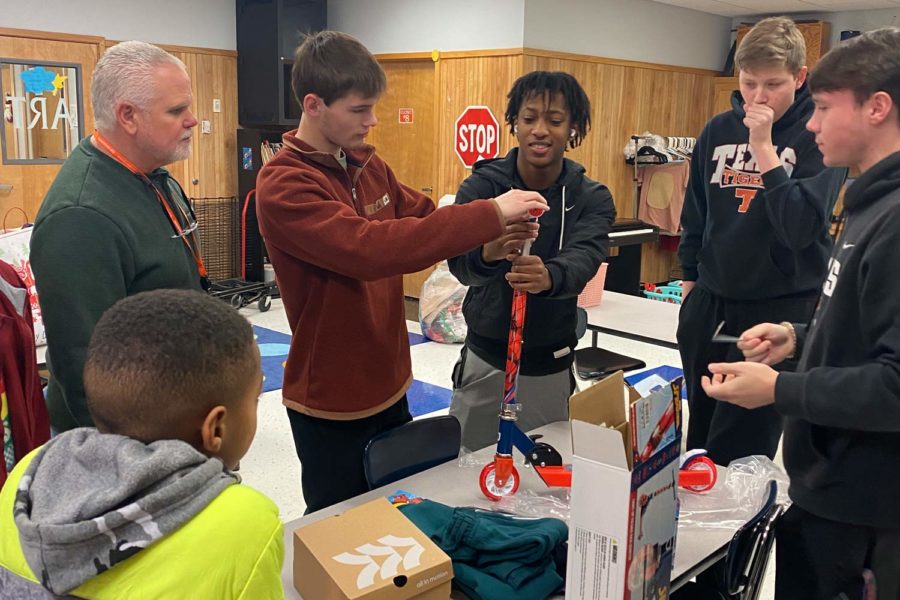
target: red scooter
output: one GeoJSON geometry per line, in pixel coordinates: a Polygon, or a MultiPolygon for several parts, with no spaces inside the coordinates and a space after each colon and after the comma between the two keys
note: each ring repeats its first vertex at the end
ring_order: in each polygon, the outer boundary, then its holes
{"type": "MultiPolygon", "coordinates": [[[[520,476],[513,463],[512,451],[514,447],[522,453],[546,485],[556,487],[571,487],[572,466],[563,462],[561,455],[552,445],[537,441],[541,435],[528,436],[517,426],[517,415],[522,406],[516,402],[516,396],[527,301],[527,292],[515,289],[512,300],[512,311],[509,332],[503,396],[499,418],[499,436],[494,460],[482,469],[479,480],[481,490],[487,498],[498,502],[502,497],[514,495],[520,485],[520,476]]],[[[714,486],[717,472],[714,463],[705,456],[697,455],[682,463],[678,484],[694,491],[704,491],[714,486]]],[[[660,437],[672,422],[663,423],[669,415],[674,420],[674,413],[664,416],[656,428],[660,437]]],[[[530,255],[530,241],[523,246],[522,256],[530,255]]],[[[533,221],[537,221],[541,211],[531,211],[533,221]]],[[[653,438],[647,448],[652,453],[653,438]]]]}

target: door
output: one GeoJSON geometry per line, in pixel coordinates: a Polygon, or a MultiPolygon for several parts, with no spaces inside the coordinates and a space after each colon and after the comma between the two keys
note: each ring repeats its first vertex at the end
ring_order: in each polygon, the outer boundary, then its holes
{"type": "MultiPolygon", "coordinates": [[[[436,121],[434,110],[435,98],[435,68],[432,59],[422,60],[388,60],[381,62],[387,77],[387,89],[376,107],[377,125],[370,134],[368,141],[376,147],[378,153],[391,167],[399,181],[431,197],[434,202],[435,174],[434,170],[436,121]]],[[[404,292],[406,296],[419,298],[422,284],[434,267],[404,277],[404,292]]]]}
{"type": "Polygon", "coordinates": [[[733,91],[739,88],[738,77],[718,77],[714,79],[714,92],[713,115],[724,112],[732,110],[731,98],[733,91]]]}
{"type": "Polygon", "coordinates": [[[35,219],[42,201],[59,170],[67,152],[59,149],[70,147],[92,132],[94,120],[90,105],[90,79],[100,53],[100,39],[80,36],[60,36],[60,40],[31,37],[38,33],[0,29],[0,59],[7,65],[2,68],[2,85],[4,98],[3,135],[5,157],[0,157],[0,217],[8,228],[18,228],[25,220],[25,215],[31,222],[35,219]],[[58,74],[55,85],[48,76],[47,81],[54,89],[37,94],[41,84],[27,92],[21,80],[23,72],[40,68],[41,74],[58,74]],[[74,69],[53,68],[54,63],[80,66],[80,81],[76,84],[62,74],[73,75],[74,69]],[[67,121],[75,124],[76,135],[67,139],[64,132],[67,121]],[[28,160],[37,160],[29,165],[28,160]]]}

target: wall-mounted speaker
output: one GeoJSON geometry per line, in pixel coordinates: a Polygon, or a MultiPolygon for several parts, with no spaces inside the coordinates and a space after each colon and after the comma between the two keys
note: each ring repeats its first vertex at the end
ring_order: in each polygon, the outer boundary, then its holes
{"type": "Polygon", "coordinates": [[[305,34],[325,29],[327,22],[327,0],[236,0],[236,17],[238,64],[238,121],[244,127],[296,127],[300,114],[290,86],[293,52],[305,34]]]}

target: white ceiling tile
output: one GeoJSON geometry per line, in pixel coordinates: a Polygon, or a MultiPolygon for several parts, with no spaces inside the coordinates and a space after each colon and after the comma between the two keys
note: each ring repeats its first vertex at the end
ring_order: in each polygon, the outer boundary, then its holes
{"type": "Polygon", "coordinates": [[[744,14],[783,14],[800,12],[822,10],[816,8],[801,0],[742,0],[734,2],[747,10],[744,14]]]}
{"type": "Polygon", "coordinates": [[[719,0],[654,0],[660,3],[687,8],[693,10],[724,16],[738,16],[746,13],[746,9],[736,4],[719,0]]]}
{"type": "Polygon", "coordinates": [[[830,12],[881,9],[900,7],[900,0],[655,0],[657,2],[724,16],[738,16],[768,14],[779,14],[803,12],[830,12]]]}
{"type": "Polygon", "coordinates": [[[866,10],[890,8],[894,8],[900,5],[900,1],[896,0],[804,0],[809,4],[814,6],[818,9],[830,11],[843,11],[866,10]]]}

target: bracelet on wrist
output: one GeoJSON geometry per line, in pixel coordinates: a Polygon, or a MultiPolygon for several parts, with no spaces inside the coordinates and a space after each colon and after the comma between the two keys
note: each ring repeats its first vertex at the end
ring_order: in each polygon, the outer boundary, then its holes
{"type": "Polygon", "coordinates": [[[785,358],[789,359],[793,359],[795,357],[797,348],[797,338],[796,331],[791,322],[784,321],[779,324],[788,330],[789,336],[792,342],[792,348],[790,354],[785,358]]]}

